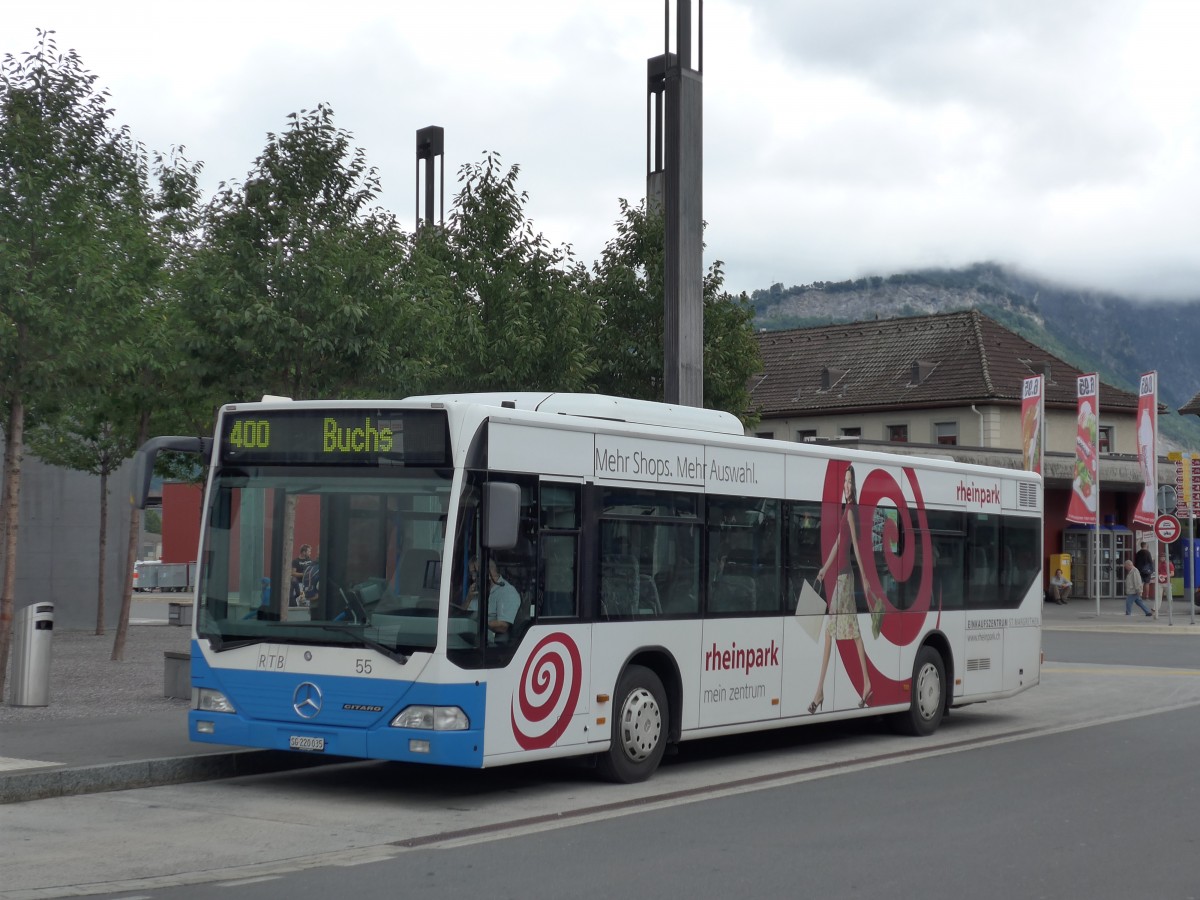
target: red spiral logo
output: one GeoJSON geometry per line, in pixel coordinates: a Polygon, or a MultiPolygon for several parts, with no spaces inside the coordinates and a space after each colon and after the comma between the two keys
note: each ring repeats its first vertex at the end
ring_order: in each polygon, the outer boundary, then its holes
{"type": "Polygon", "coordinates": [[[517,695],[513,699],[510,713],[514,736],[523,750],[542,749],[552,746],[564,733],[576,708],[581,688],[581,658],[576,642],[566,633],[554,633],[545,637],[535,646],[522,671],[517,695]]]}
{"type": "MultiPolygon", "coordinates": [[[[884,610],[879,635],[895,646],[909,646],[920,634],[929,612],[940,606],[940,597],[935,604],[933,585],[934,559],[924,500],[915,471],[907,466],[902,470],[911,496],[906,496],[902,485],[886,469],[871,469],[863,479],[855,500],[856,514],[852,517],[863,565],[854,560],[844,492],[856,482],[849,461],[831,461],[826,469],[821,528],[822,561],[830,558],[836,544],[839,573],[849,566],[869,597],[882,600],[884,610]],[[906,585],[907,604],[902,612],[884,590],[879,570],[879,562],[898,585],[906,585]],[[873,542],[877,513],[881,521],[880,549],[876,550],[873,542]]],[[[869,670],[874,705],[908,702],[904,681],[879,671],[868,654],[865,661],[869,670]]],[[[861,638],[837,640],[838,651],[853,685],[861,692],[865,684],[859,657],[861,638]]]]}
{"type": "MultiPolygon", "coordinates": [[[[870,541],[877,510],[885,511],[881,553],[888,572],[898,585],[909,582],[919,564],[919,578],[915,595],[906,610],[911,613],[925,613],[931,609],[933,598],[933,554],[923,498],[915,473],[911,468],[904,468],[904,472],[913,496],[911,509],[900,484],[885,470],[875,469],[868,474],[859,497],[859,535],[866,535],[865,556],[871,545],[870,541]]],[[[897,645],[906,645],[917,637],[922,627],[923,617],[916,615],[885,616],[880,633],[897,645]]],[[[895,609],[885,592],[876,567],[868,564],[864,578],[876,596],[884,598],[886,609],[895,609]]]]}

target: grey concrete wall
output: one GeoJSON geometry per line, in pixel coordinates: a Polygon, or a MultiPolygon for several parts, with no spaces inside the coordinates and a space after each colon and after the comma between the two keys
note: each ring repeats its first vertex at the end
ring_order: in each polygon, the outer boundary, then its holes
{"type": "MultiPolygon", "coordinates": [[[[95,628],[98,583],[100,500],[100,478],[46,465],[26,454],[22,471],[15,597],[16,610],[36,602],[52,602],[55,606],[55,630],[79,630],[95,628]]],[[[125,582],[126,543],[131,509],[129,501],[133,463],[128,462],[108,480],[109,493],[107,565],[105,591],[105,627],[112,630],[118,623],[122,590],[125,582]]]]}

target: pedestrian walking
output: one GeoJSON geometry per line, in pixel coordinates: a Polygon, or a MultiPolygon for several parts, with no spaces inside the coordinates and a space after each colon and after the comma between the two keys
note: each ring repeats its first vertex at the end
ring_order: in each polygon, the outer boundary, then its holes
{"type": "Polygon", "coordinates": [[[1125,575],[1126,605],[1126,616],[1131,615],[1132,607],[1135,603],[1148,617],[1153,615],[1152,611],[1145,605],[1141,596],[1143,585],[1141,576],[1131,559],[1126,559],[1124,563],[1125,575]]]}

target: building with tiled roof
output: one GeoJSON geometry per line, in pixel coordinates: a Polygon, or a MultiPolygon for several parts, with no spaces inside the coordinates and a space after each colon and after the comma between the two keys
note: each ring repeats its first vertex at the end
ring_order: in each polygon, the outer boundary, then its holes
{"type": "Polygon", "coordinates": [[[1189,400],[1187,404],[1178,410],[1180,415],[1200,415],[1200,392],[1189,400]]]}
{"type": "MultiPolygon", "coordinates": [[[[1077,377],[1085,373],[975,310],[906,318],[897,318],[758,333],[763,370],[751,383],[752,408],[761,418],[753,433],[776,440],[848,442],[856,446],[905,454],[951,456],[959,461],[1015,468],[1022,467],[1020,415],[1022,380],[1036,374],[1045,374],[1046,436],[1043,470],[1045,489],[1045,547],[1047,555],[1062,552],[1066,513],[1075,467],[1077,377]]],[[[1129,525],[1144,482],[1137,460],[1136,421],[1137,395],[1101,382],[1099,398],[1101,521],[1118,528],[1129,525]]],[[[1173,469],[1160,462],[1159,483],[1174,481],[1173,469]]]]}
{"type": "MultiPolygon", "coordinates": [[[[759,430],[783,439],[829,439],[858,436],[865,440],[1020,449],[1019,416],[1023,378],[1045,373],[1049,448],[1073,448],[1077,377],[1084,373],[975,310],[907,318],[898,318],[760,333],[757,339],[765,368],[752,385],[752,406],[763,418],[759,430]]],[[[1135,394],[1101,383],[1100,400],[1103,450],[1136,454],[1133,422],[1138,401],[1135,394]]]]}

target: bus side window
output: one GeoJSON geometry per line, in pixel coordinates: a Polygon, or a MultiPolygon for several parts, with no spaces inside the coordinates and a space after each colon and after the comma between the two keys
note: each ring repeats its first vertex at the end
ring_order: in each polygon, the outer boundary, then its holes
{"type": "Polygon", "coordinates": [[[599,615],[603,618],[649,617],[695,615],[699,609],[699,494],[605,487],[598,491],[601,509],[599,536],[598,583],[600,603],[599,615]]]}
{"type": "Polygon", "coordinates": [[[699,608],[699,526],[667,524],[659,526],[659,542],[663,551],[659,570],[654,573],[653,580],[664,615],[679,616],[697,615],[699,608]]]}
{"type": "Polygon", "coordinates": [[[1040,584],[1040,560],[1041,530],[1037,519],[1014,517],[1006,517],[1003,522],[1003,538],[1008,564],[1005,574],[1003,604],[1007,608],[1017,608],[1036,580],[1040,584]]]}
{"type": "Polygon", "coordinates": [[[755,613],[777,613],[779,592],[779,501],[750,497],[711,496],[707,498],[707,529],[709,582],[708,607],[709,612],[742,614],[755,613]]]}
{"type": "Polygon", "coordinates": [[[578,616],[578,558],[581,492],[578,484],[543,482],[540,486],[540,550],[537,610],[539,617],[557,618],[578,616]]]}
{"type": "Polygon", "coordinates": [[[601,556],[601,614],[608,618],[621,618],[636,615],[639,607],[639,566],[636,558],[626,553],[612,553],[601,556]]]}
{"type": "Polygon", "coordinates": [[[786,504],[786,542],[785,565],[786,569],[785,590],[786,595],[785,612],[794,614],[803,583],[815,586],[816,577],[821,565],[820,552],[820,503],[794,502],[786,504]]]}
{"type": "Polygon", "coordinates": [[[971,552],[967,562],[967,579],[965,599],[965,608],[986,609],[996,607],[1001,595],[1001,581],[1003,554],[999,516],[977,513],[966,516],[971,552]]]}
{"type": "Polygon", "coordinates": [[[577,539],[576,535],[552,534],[543,534],[541,542],[542,558],[542,592],[540,615],[546,617],[569,617],[577,615],[576,569],[577,539]]]}

